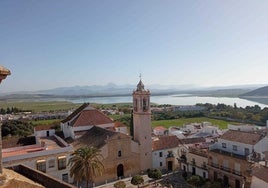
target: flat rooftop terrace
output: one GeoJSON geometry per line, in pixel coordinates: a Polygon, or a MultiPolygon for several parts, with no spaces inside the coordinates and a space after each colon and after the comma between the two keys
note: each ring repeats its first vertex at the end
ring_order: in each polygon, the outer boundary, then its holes
{"type": "Polygon", "coordinates": [[[60,149],[65,147],[56,137],[52,136],[50,137],[48,137],[40,138],[39,141],[41,144],[39,144],[23,146],[16,147],[4,149],[2,150],[2,154],[3,158],[9,157],[22,155],[39,152],[46,151],[55,150],[60,149]]]}

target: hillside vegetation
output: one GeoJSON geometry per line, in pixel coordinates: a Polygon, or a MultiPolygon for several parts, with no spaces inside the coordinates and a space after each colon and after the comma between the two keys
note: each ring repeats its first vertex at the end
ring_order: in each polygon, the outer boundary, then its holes
{"type": "Polygon", "coordinates": [[[262,87],[252,91],[242,94],[241,97],[246,97],[244,98],[251,97],[267,97],[268,99],[268,86],[264,86],[266,87],[262,87]]]}

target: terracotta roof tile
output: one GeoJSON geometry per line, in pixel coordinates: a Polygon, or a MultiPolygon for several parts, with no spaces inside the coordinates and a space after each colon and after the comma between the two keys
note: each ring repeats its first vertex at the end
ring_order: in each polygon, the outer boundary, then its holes
{"type": "Polygon", "coordinates": [[[202,143],[206,142],[206,139],[201,137],[202,138],[197,137],[199,138],[189,138],[179,139],[181,145],[182,144],[191,144],[202,143]]]}
{"type": "Polygon", "coordinates": [[[89,103],[85,103],[83,104],[72,113],[67,117],[63,120],[60,122],[65,123],[71,120],[76,116],[84,109],[88,106],[89,106],[89,103]]]}
{"type": "Polygon", "coordinates": [[[152,142],[152,149],[153,151],[165,149],[177,147],[179,144],[179,139],[174,135],[172,136],[162,136],[160,137],[156,140],[152,142]]]}
{"type": "Polygon", "coordinates": [[[91,146],[95,147],[99,149],[100,148],[106,144],[106,142],[105,140],[109,137],[119,134],[117,135],[122,134],[117,132],[107,130],[100,127],[94,126],[89,130],[82,136],[74,141],[73,144],[74,148],[78,148],[82,146],[91,146]]]}
{"type": "Polygon", "coordinates": [[[40,125],[35,127],[34,126],[35,131],[47,130],[51,129],[55,129],[55,125],[40,125]]]}
{"type": "Polygon", "coordinates": [[[112,119],[107,116],[98,110],[94,109],[91,109],[87,110],[82,110],[78,116],[71,122],[71,125],[75,127],[82,126],[93,125],[97,125],[113,123],[112,119]]]}
{"type": "Polygon", "coordinates": [[[247,144],[254,145],[262,139],[262,135],[258,133],[252,132],[247,132],[235,130],[228,130],[227,132],[223,134],[220,138],[226,140],[242,143],[247,144]]]}
{"type": "Polygon", "coordinates": [[[268,183],[268,168],[266,167],[257,167],[255,168],[254,169],[253,176],[254,176],[268,183]]]}
{"type": "Polygon", "coordinates": [[[154,130],[161,131],[163,130],[164,131],[168,129],[162,126],[158,126],[154,128],[154,130]]]}
{"type": "Polygon", "coordinates": [[[125,127],[127,126],[122,123],[123,122],[116,121],[114,125],[114,127],[125,127]]]}

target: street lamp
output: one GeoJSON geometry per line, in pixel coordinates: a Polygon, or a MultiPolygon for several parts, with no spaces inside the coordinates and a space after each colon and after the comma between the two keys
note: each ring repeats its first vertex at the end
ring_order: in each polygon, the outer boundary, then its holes
{"type": "MultiPolygon", "coordinates": [[[[4,67],[0,65],[0,82],[1,84],[2,80],[4,80],[7,76],[11,74],[9,70],[4,67]]],[[[2,137],[1,133],[2,135],[1,128],[2,124],[0,121],[0,176],[3,172],[2,157],[2,137]]]]}

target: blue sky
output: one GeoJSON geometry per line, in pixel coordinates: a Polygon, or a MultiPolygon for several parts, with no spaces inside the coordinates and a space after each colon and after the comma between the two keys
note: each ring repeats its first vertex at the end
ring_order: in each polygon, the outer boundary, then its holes
{"type": "Polygon", "coordinates": [[[125,0],[89,0],[68,0],[60,1],[48,0],[44,1],[28,0],[24,1],[2,0],[0,4],[0,64],[10,69],[12,73],[0,86],[0,92],[27,90],[38,90],[65,86],[84,85],[104,85],[111,82],[118,84],[137,84],[141,72],[145,84],[178,85],[217,86],[249,84],[268,84],[268,0],[249,1],[191,0],[140,0],[135,1],[125,0]]]}

